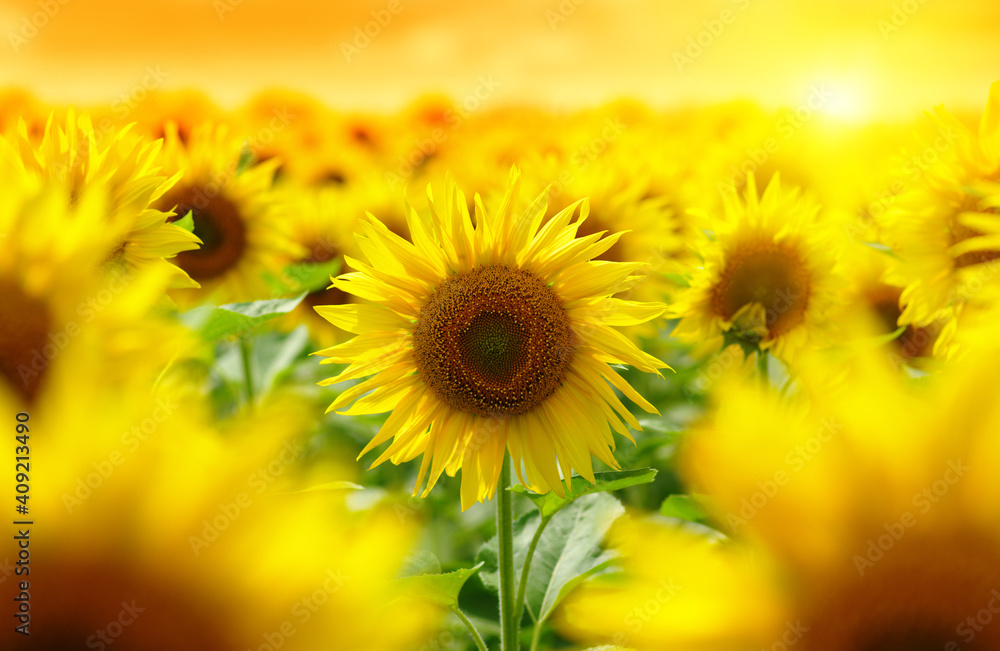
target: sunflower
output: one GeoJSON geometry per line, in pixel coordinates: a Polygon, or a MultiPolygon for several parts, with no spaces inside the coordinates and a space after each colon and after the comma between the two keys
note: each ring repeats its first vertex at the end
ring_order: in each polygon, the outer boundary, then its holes
{"type": "Polygon", "coordinates": [[[140,133],[152,139],[163,139],[171,129],[176,128],[177,137],[184,143],[189,141],[194,130],[204,124],[222,121],[227,118],[226,113],[204,92],[192,89],[180,89],[171,91],[153,90],[147,93],[139,93],[138,88],[135,94],[123,101],[113,103],[107,108],[111,114],[106,117],[117,122],[135,122],[140,133]],[[177,127],[168,127],[171,123],[177,127]]]}
{"type": "MultiPolygon", "coordinates": [[[[342,266],[345,254],[356,254],[356,244],[353,236],[359,213],[352,210],[344,191],[340,188],[332,187],[306,189],[287,186],[280,191],[288,198],[282,200],[288,205],[292,240],[303,248],[305,255],[295,261],[299,265],[289,268],[282,280],[294,290],[298,289],[313,266],[338,263],[342,266]],[[302,272],[298,277],[293,273],[302,272]]],[[[323,286],[308,293],[298,307],[280,320],[278,325],[290,330],[303,323],[307,325],[314,341],[326,348],[350,337],[345,331],[329,328],[329,322],[318,315],[314,308],[323,305],[332,305],[358,301],[355,297],[333,286],[323,286]]]]}
{"type": "Polygon", "coordinates": [[[759,200],[754,176],[749,174],[744,203],[734,194],[724,195],[725,210],[723,216],[705,219],[713,230],[705,239],[702,264],[689,271],[689,286],[676,296],[669,315],[681,319],[672,335],[685,342],[698,343],[701,352],[709,353],[719,350],[726,339],[773,353],[786,361],[820,339],[828,323],[827,313],[835,301],[835,293],[839,280],[834,271],[837,242],[831,237],[834,233],[816,218],[818,206],[800,196],[798,190],[782,191],[779,178],[775,175],[759,200]]]}
{"type": "Polygon", "coordinates": [[[172,295],[184,304],[200,300],[212,300],[222,303],[270,297],[264,274],[277,275],[285,264],[301,255],[303,251],[289,239],[282,207],[271,191],[271,183],[278,160],[271,160],[242,169],[240,163],[243,142],[224,126],[203,125],[193,129],[186,146],[169,123],[167,137],[161,156],[164,168],[183,175],[177,184],[156,201],[156,208],[175,212],[174,221],[192,213],[195,234],[202,242],[200,249],[183,252],[177,256],[177,264],[203,286],[199,292],[177,292],[172,295]]]}
{"type": "Polygon", "coordinates": [[[187,230],[169,222],[169,214],[151,206],[177,181],[178,176],[168,177],[161,174],[156,162],[161,142],[145,142],[127,128],[96,132],[88,115],[79,115],[70,107],[63,123],[56,123],[55,113],[51,113],[39,143],[35,145],[24,122],[19,124],[16,134],[7,140],[0,137],[0,156],[8,159],[10,167],[61,187],[72,203],[84,191],[92,189],[105,195],[106,223],[122,233],[104,249],[107,270],[123,270],[129,274],[157,268],[172,274],[174,287],[197,287],[196,283],[181,269],[171,264],[170,259],[180,253],[198,248],[199,239],[187,230]]]}
{"type": "Polygon", "coordinates": [[[884,239],[900,259],[893,269],[892,283],[903,287],[901,324],[927,325],[935,321],[954,319],[958,306],[974,301],[981,288],[996,277],[994,261],[1000,258],[1000,219],[997,214],[1000,203],[1000,81],[991,86],[986,108],[979,123],[978,133],[974,133],[942,107],[937,107],[927,128],[931,133],[923,138],[922,148],[909,155],[900,172],[905,189],[882,219],[884,239]]]}
{"type": "Polygon", "coordinates": [[[631,287],[642,264],[590,260],[612,247],[620,235],[576,237],[578,223],[570,223],[578,205],[586,214],[586,201],[573,204],[545,223],[545,199],[541,195],[526,213],[516,211],[521,175],[513,168],[506,195],[496,211],[487,213],[476,196],[476,223],[473,227],[464,196],[449,179],[442,197],[430,200],[434,215],[421,217],[413,210],[408,221],[412,243],[394,234],[373,216],[362,222],[358,243],[369,262],[345,259],[356,271],[333,280],[336,288],[369,300],[372,304],[317,307],[317,311],[335,325],[360,336],[319,353],[326,363],[350,363],[346,370],[322,383],[331,384],[371,375],[375,376],[342,392],[330,406],[330,411],[355,403],[345,414],[393,412],[362,454],[393,438],[374,466],[390,458],[396,464],[423,455],[414,493],[428,493],[444,470],[451,476],[462,468],[462,508],[493,495],[507,449],[520,480],[536,491],[564,493],[559,477],[568,482],[573,469],[594,482],[590,454],[617,469],[611,429],[631,439],[621,419],[639,430],[639,423],[614,394],[615,387],[649,413],[656,410],[608,365],[628,363],[643,371],[656,373],[666,365],[636,347],[612,327],[642,323],[661,315],[665,305],[625,301],[612,296],[631,287]]]}
{"type": "Polygon", "coordinates": [[[156,310],[171,275],[164,268],[137,275],[104,269],[105,252],[124,235],[107,221],[106,194],[99,188],[85,189],[71,205],[65,192],[35,176],[14,173],[0,158],[0,177],[6,180],[0,203],[0,232],[4,233],[4,255],[0,257],[0,395],[18,405],[58,410],[61,391],[49,391],[54,376],[74,376],[74,354],[88,350],[102,358],[101,381],[112,385],[134,375],[129,370],[138,360],[153,366],[166,361],[173,353],[177,326],[166,321],[156,310]]]}
{"type": "MultiPolygon", "coordinates": [[[[902,311],[900,307],[901,288],[887,283],[885,278],[893,259],[889,252],[858,243],[854,243],[844,249],[844,267],[848,282],[843,289],[839,307],[840,315],[832,318],[838,322],[858,316],[859,309],[867,312],[873,319],[873,331],[879,336],[886,336],[900,328],[899,319],[902,311]]],[[[922,327],[911,324],[905,326],[903,331],[887,345],[886,351],[895,365],[912,364],[922,358],[930,357],[936,340],[942,329],[940,324],[935,322],[922,327]]]]}
{"type": "Polygon", "coordinates": [[[994,649],[1000,646],[1000,627],[988,625],[1000,608],[1000,494],[996,482],[1000,413],[994,395],[997,382],[995,324],[991,347],[919,385],[896,373],[883,357],[860,359],[851,364],[844,381],[831,391],[828,360],[804,373],[803,395],[786,401],[749,384],[728,384],[719,394],[717,411],[707,427],[692,434],[682,467],[693,488],[712,496],[704,502],[715,522],[733,537],[712,543],[704,535],[647,521],[625,534],[631,577],[616,585],[607,582],[582,591],[567,609],[567,628],[584,639],[611,638],[639,649],[684,648],[789,648],[829,651],[865,649],[994,649]]]}
{"type": "MultiPolygon", "coordinates": [[[[417,647],[433,623],[432,613],[416,604],[396,600],[395,579],[416,532],[388,511],[351,512],[344,504],[343,493],[303,491],[305,411],[297,402],[265,404],[254,416],[223,424],[219,430],[200,421],[189,404],[169,395],[150,395],[147,383],[137,382],[115,392],[94,381],[99,365],[78,368],[78,390],[67,395],[61,409],[29,415],[31,454],[44,461],[34,473],[28,517],[45,528],[31,527],[31,648],[199,649],[221,651],[280,647],[285,650],[322,648],[391,650],[417,647]]],[[[17,595],[15,580],[3,586],[9,599],[17,595]]]]}
{"type": "Polygon", "coordinates": [[[336,126],[339,118],[326,105],[307,95],[285,90],[267,90],[252,97],[234,116],[258,160],[263,161],[278,158],[281,162],[276,171],[276,179],[304,185],[342,185],[354,181],[359,175],[356,152],[352,151],[338,139],[336,126]]]}

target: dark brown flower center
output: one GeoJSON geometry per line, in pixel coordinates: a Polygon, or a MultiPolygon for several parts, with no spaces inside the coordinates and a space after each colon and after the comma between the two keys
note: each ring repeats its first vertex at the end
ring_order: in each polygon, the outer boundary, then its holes
{"type": "Polygon", "coordinates": [[[9,281],[0,280],[0,376],[29,403],[37,397],[49,361],[61,350],[55,343],[49,340],[53,320],[47,306],[41,301],[25,293],[21,287],[9,281]]]}
{"type": "Polygon", "coordinates": [[[481,267],[445,280],[422,310],[413,333],[414,353],[417,367],[426,384],[453,409],[484,416],[501,414],[514,415],[530,412],[553,393],[563,380],[573,357],[574,337],[566,312],[551,289],[531,273],[503,266],[481,267]]]}
{"type": "Polygon", "coordinates": [[[176,215],[169,220],[175,222],[191,212],[194,224],[194,234],[204,242],[199,249],[180,252],[176,257],[176,264],[190,275],[195,281],[209,280],[222,276],[238,265],[247,247],[247,233],[246,226],[237,206],[223,196],[196,188],[183,188],[179,191],[170,194],[161,201],[164,210],[176,206],[176,215]]]}
{"type": "MultiPolygon", "coordinates": [[[[954,259],[954,265],[956,269],[989,262],[1000,258],[1000,251],[986,249],[969,251],[959,255],[954,259]]],[[[985,234],[958,222],[957,214],[950,228],[951,245],[954,245],[974,237],[981,236],[985,234]]],[[[978,202],[969,197],[965,201],[959,210],[963,212],[970,211],[980,211],[978,202]]],[[[996,213],[995,209],[989,208],[981,212],[996,213]]]]}
{"type": "MultiPolygon", "coordinates": [[[[245,647],[244,640],[238,640],[231,623],[232,616],[222,603],[198,602],[199,595],[185,594],[176,588],[163,585],[162,579],[151,576],[140,576],[115,564],[60,563],[50,561],[50,565],[37,572],[32,566],[31,636],[33,649],[53,651],[74,648],[104,648],[125,651],[147,651],[181,649],[212,651],[236,651],[245,647]]],[[[245,642],[250,643],[257,637],[247,634],[245,642]]]]}
{"type": "Polygon", "coordinates": [[[811,284],[807,269],[798,252],[786,245],[766,240],[741,245],[728,259],[718,282],[712,290],[711,303],[714,313],[729,321],[746,307],[756,303],[761,308],[754,319],[761,322],[746,327],[760,333],[761,339],[773,339],[792,329],[802,321],[809,302],[811,284]]]}
{"type": "Polygon", "coordinates": [[[1000,649],[1000,558],[994,541],[983,539],[975,534],[944,537],[907,529],[901,522],[891,522],[873,530],[870,540],[859,543],[853,563],[849,560],[836,580],[837,585],[826,597],[809,605],[800,623],[807,628],[801,638],[802,651],[857,651],[961,649],[971,651],[1000,649]]]}
{"type": "MultiPolygon", "coordinates": [[[[867,296],[870,307],[885,327],[885,333],[893,332],[899,328],[898,321],[901,315],[899,304],[901,288],[885,285],[880,285],[871,289],[867,296]]],[[[905,360],[929,355],[940,328],[933,325],[919,328],[909,324],[901,335],[892,342],[893,349],[905,360]]]]}

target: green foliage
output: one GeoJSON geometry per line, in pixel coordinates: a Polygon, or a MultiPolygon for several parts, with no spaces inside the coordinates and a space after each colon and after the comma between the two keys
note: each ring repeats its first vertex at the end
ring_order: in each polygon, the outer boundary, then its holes
{"type": "MultiPolygon", "coordinates": [[[[562,506],[552,515],[543,517],[540,511],[527,514],[516,521],[514,527],[514,563],[516,575],[521,573],[533,539],[540,526],[544,528],[535,546],[525,591],[525,607],[534,621],[544,622],[570,590],[590,575],[606,567],[615,559],[614,553],[603,548],[601,543],[613,522],[624,513],[624,507],[612,496],[599,492],[580,496],[562,506]]],[[[481,579],[487,588],[498,590],[498,557],[497,540],[495,536],[480,550],[479,561],[485,564],[481,579]]]]}
{"type": "Polygon", "coordinates": [[[306,293],[303,292],[294,298],[266,300],[228,304],[216,307],[210,306],[196,308],[180,315],[181,322],[197,332],[206,342],[213,342],[228,337],[242,337],[251,335],[260,325],[272,319],[290,312],[300,304],[306,293]]]}
{"type": "Polygon", "coordinates": [[[427,574],[405,577],[397,580],[401,588],[400,593],[420,598],[442,606],[450,608],[458,606],[458,595],[468,579],[478,572],[485,563],[481,562],[471,568],[466,568],[443,574],[427,574]]]}
{"type": "Polygon", "coordinates": [[[523,494],[534,503],[543,517],[551,517],[577,499],[584,496],[600,492],[612,491],[636,485],[651,483],[655,478],[657,471],[651,468],[644,468],[635,470],[595,473],[596,484],[592,484],[582,477],[573,475],[571,482],[571,490],[566,491],[566,497],[560,497],[553,492],[538,494],[531,492],[522,485],[516,485],[511,488],[512,491],[523,494]]]}

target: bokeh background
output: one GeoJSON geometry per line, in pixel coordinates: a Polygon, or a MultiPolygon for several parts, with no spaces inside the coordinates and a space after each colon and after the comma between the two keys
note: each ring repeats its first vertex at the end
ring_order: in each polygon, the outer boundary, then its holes
{"type": "Polygon", "coordinates": [[[844,0],[824,2],[785,0],[728,0],[711,2],[579,0],[517,0],[502,3],[425,0],[330,2],[227,0],[173,0],[153,5],[112,0],[6,1],[0,4],[0,25],[8,45],[0,50],[0,86],[22,85],[50,102],[110,103],[141,81],[149,65],[164,71],[163,89],[199,87],[225,105],[235,105],[262,88],[278,86],[301,90],[339,107],[394,110],[426,91],[441,91],[460,99],[474,90],[480,75],[492,75],[501,86],[491,101],[571,108],[629,95],[661,107],[745,98],[771,108],[799,103],[812,84],[826,83],[839,97],[827,110],[845,118],[899,118],[944,101],[956,109],[978,109],[1000,61],[1000,4],[986,0],[943,3],[930,0],[844,0]],[[389,12],[366,46],[346,55],[343,44],[355,45],[356,31],[374,18],[372,12],[389,12]],[[10,34],[32,33],[28,20],[38,33],[15,47],[10,34]],[[692,58],[679,67],[675,54],[692,58]]]}
{"type": "MultiPolygon", "coordinates": [[[[898,187],[892,180],[900,170],[925,112],[940,104],[973,127],[1000,72],[1000,4],[994,1],[884,0],[793,1],[511,0],[507,2],[199,0],[140,3],[111,0],[0,0],[0,134],[13,137],[17,117],[28,120],[25,138],[40,139],[46,116],[71,104],[94,115],[100,141],[132,120],[148,142],[168,135],[167,122],[180,122],[173,146],[179,151],[199,121],[231,121],[237,140],[199,171],[177,166],[196,187],[208,186],[218,171],[259,162],[252,198],[278,198],[305,218],[291,221],[310,257],[288,255],[274,263],[326,264],[349,249],[354,221],[367,210],[401,228],[403,203],[451,171],[468,193],[483,192],[487,206],[500,197],[512,161],[524,164],[526,195],[569,173],[570,180],[549,191],[552,211],[589,195],[595,230],[618,229],[625,214],[640,233],[622,258],[692,265],[693,208],[718,212],[721,188],[745,189],[747,170],[757,173],[761,189],[774,173],[822,201],[824,218],[861,250],[898,187]],[[273,144],[252,137],[277,135],[273,144]]],[[[319,295],[319,284],[298,311],[253,334],[260,412],[248,411],[240,349],[233,340],[200,342],[162,390],[184,395],[183,408],[135,452],[120,434],[148,420],[147,382],[120,394],[99,351],[82,339],[59,362],[33,421],[52,433],[47,477],[50,521],[38,532],[39,587],[64,598],[37,597],[40,621],[67,621],[77,627],[52,646],[87,638],[119,612],[119,600],[132,593],[159,605],[130,632],[132,641],[176,645],[160,632],[203,625],[206,612],[235,643],[228,647],[203,637],[204,648],[261,648],[290,620],[301,630],[291,648],[403,648],[391,636],[373,643],[372,630],[391,631],[373,606],[394,596],[393,579],[403,570],[469,568],[494,530],[492,503],[460,509],[458,479],[447,478],[424,500],[409,497],[418,464],[369,466],[354,459],[386,417],[322,415],[338,389],[315,385],[332,374],[308,354],[344,339],[310,309],[345,296],[319,295]],[[343,559],[347,574],[362,578],[331,599],[330,617],[299,619],[299,607],[325,585],[331,558],[343,559]],[[258,505],[203,556],[191,543],[246,493],[258,505]],[[132,456],[78,510],[64,499],[124,448],[132,456]],[[331,506],[324,494],[284,511],[286,497],[333,481],[357,482],[366,488],[331,506]],[[293,461],[280,461],[290,440],[302,448],[293,461]]],[[[673,466],[677,436],[707,413],[714,368],[658,325],[640,333],[644,347],[678,369],[666,380],[622,373],[662,414],[643,418],[638,447],[621,445],[616,457],[624,468],[656,467],[657,483],[618,491],[624,507],[652,513],[689,489],[673,466]]],[[[897,327],[899,287],[882,287],[880,265],[846,264],[858,277],[839,288],[860,305],[868,279],[883,293],[868,296],[890,334],[897,327]]],[[[397,629],[431,648],[473,648],[461,626],[437,612],[397,629]]],[[[492,644],[496,639],[496,597],[479,581],[468,582],[460,604],[492,644]]],[[[151,345],[119,363],[158,377],[167,346],[151,345]]],[[[166,340],[193,323],[172,316],[161,335],[150,316],[150,335],[166,340]]],[[[13,588],[8,544],[0,552],[0,585],[13,588]]],[[[651,285],[640,298],[671,301],[678,288],[651,285]]],[[[731,347],[713,362],[738,368],[743,355],[731,347]]],[[[62,288],[69,307],[93,288],[62,288]]],[[[204,295],[171,296],[187,311],[204,295]]],[[[73,280],[78,269],[63,264],[55,278],[73,280]]],[[[663,267],[663,286],[678,281],[675,267],[663,267]]],[[[37,254],[37,237],[25,235],[23,249],[37,254]]],[[[542,645],[570,643],[551,630],[542,645]]],[[[163,209],[186,203],[168,194],[163,209]]],[[[261,293],[216,302],[276,297],[261,293]]],[[[100,343],[103,331],[95,326],[86,335],[100,343]]],[[[39,253],[38,269],[56,267],[39,253]]]]}

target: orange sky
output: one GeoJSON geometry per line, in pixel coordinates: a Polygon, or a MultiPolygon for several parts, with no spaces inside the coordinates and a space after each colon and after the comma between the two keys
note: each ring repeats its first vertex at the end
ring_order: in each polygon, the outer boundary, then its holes
{"type": "Polygon", "coordinates": [[[323,3],[289,0],[169,0],[160,3],[110,0],[12,0],[0,1],[0,86],[22,85],[51,101],[87,103],[112,101],[144,82],[166,88],[195,87],[205,89],[225,105],[234,105],[262,87],[283,86],[307,91],[339,107],[389,109],[400,106],[420,92],[439,90],[461,99],[489,84],[489,103],[528,102],[564,107],[593,104],[622,95],[641,98],[660,106],[738,98],[752,98],[769,107],[802,103],[819,84],[833,95],[827,110],[846,118],[909,116],[942,101],[957,109],[981,110],[990,83],[1000,77],[1000,4],[994,0],[843,0],[828,2],[781,0],[714,0],[699,2],[640,0],[508,0],[504,2],[455,2],[443,0],[369,0],[323,3]],[[373,11],[387,24],[369,23],[370,41],[353,43],[356,30],[373,20],[373,11]],[[162,78],[153,82],[146,68],[162,71],[162,78]],[[363,47],[345,52],[344,43],[363,47]]]}

